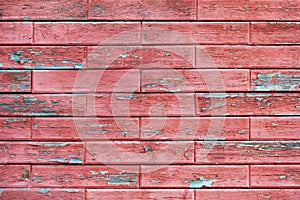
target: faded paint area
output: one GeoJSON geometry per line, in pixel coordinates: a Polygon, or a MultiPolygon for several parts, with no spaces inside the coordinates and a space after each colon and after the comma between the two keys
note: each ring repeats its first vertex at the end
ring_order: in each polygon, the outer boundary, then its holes
{"type": "Polygon", "coordinates": [[[297,71],[286,71],[288,72],[282,71],[272,73],[265,71],[259,72],[261,71],[255,71],[253,76],[252,77],[252,86],[253,86],[252,90],[257,91],[295,91],[300,90],[300,73],[297,71]],[[265,72],[267,73],[262,73],[265,72]]]}
{"type": "Polygon", "coordinates": [[[23,70],[0,70],[0,81],[1,79],[0,88],[0,92],[31,92],[31,71],[23,70]]]}

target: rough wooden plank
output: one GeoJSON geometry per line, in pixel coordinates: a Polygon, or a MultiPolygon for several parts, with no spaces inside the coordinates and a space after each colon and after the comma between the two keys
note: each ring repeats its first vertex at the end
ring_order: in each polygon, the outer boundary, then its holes
{"type": "Polygon", "coordinates": [[[155,116],[194,116],[194,94],[169,94],[167,93],[158,95],[153,93],[149,94],[145,93],[138,93],[134,94],[126,93],[116,93],[112,94],[101,94],[91,95],[87,96],[87,115],[90,116],[155,116]]]}
{"type": "Polygon", "coordinates": [[[89,93],[98,92],[140,92],[140,70],[107,70],[103,71],[95,70],[85,70],[81,71],[67,70],[34,70],[32,77],[32,91],[35,93],[66,93],[91,92],[89,93]]]}
{"type": "Polygon", "coordinates": [[[249,91],[249,70],[221,70],[213,69],[211,70],[142,70],[141,79],[142,92],[197,92],[220,91],[249,91]]]}
{"type": "Polygon", "coordinates": [[[4,92],[8,93],[13,92],[31,92],[31,71],[25,70],[16,70],[12,71],[8,70],[0,70],[0,81],[1,79],[0,86],[0,92],[4,92]]]}
{"type": "Polygon", "coordinates": [[[157,166],[141,166],[141,187],[154,188],[170,188],[168,187],[177,188],[185,188],[220,187],[233,188],[244,187],[248,187],[248,166],[224,166],[202,165],[196,165],[192,166],[186,165],[178,166],[174,165],[170,166],[157,166]],[[230,171],[230,173],[227,172],[230,171]]]}
{"type": "Polygon", "coordinates": [[[29,22],[0,22],[0,29],[1,33],[0,38],[0,44],[30,44],[32,43],[33,33],[33,23],[29,22]]]}
{"type": "Polygon", "coordinates": [[[55,46],[1,46],[0,49],[0,68],[3,69],[84,69],[85,51],[86,47],[78,46],[73,47],[71,46],[61,46],[63,47],[55,46]]]}
{"type": "Polygon", "coordinates": [[[30,140],[31,136],[31,118],[25,118],[5,117],[1,117],[0,120],[0,140],[30,140]]]}
{"type": "Polygon", "coordinates": [[[53,0],[49,1],[37,0],[25,0],[21,2],[16,1],[12,0],[9,0],[1,2],[0,7],[1,19],[4,20],[52,20],[75,19],[85,19],[87,15],[86,4],[86,0],[53,0]]]}
{"type": "Polygon", "coordinates": [[[169,20],[196,20],[196,0],[180,0],[175,2],[167,0],[126,0],[101,0],[103,1],[95,0],[91,0],[89,6],[89,19],[106,20],[169,20]]]}
{"type": "Polygon", "coordinates": [[[197,114],[206,116],[207,115],[295,115],[300,113],[300,101],[298,93],[225,93],[203,93],[196,95],[197,107],[197,114]]]}
{"type": "Polygon", "coordinates": [[[13,95],[3,94],[0,97],[0,115],[7,116],[54,116],[59,115],[66,116],[81,115],[81,116],[85,114],[85,110],[86,104],[84,95],[67,95],[63,94],[59,95],[55,94],[51,95],[47,94],[33,95],[35,94],[17,94],[13,95]]]}
{"type": "Polygon", "coordinates": [[[106,46],[88,47],[87,64],[87,69],[116,69],[157,68],[178,69],[195,68],[195,50],[193,46],[183,46],[185,45],[177,46],[121,46],[106,46]]]}
{"type": "Polygon", "coordinates": [[[229,142],[225,141],[221,141],[215,142],[206,141],[204,142],[196,142],[196,163],[201,164],[275,164],[279,163],[286,164],[286,163],[295,164],[299,163],[300,155],[300,143],[296,141],[291,142],[263,141],[242,141],[244,142],[236,141],[229,142]]]}
{"type": "Polygon", "coordinates": [[[300,31],[300,23],[294,22],[271,22],[267,23],[259,22],[251,22],[250,38],[251,38],[250,42],[253,44],[299,44],[300,42],[300,37],[299,39],[300,31]]]}
{"type": "Polygon", "coordinates": [[[87,152],[86,159],[87,164],[129,164],[131,165],[136,164],[169,164],[174,163],[179,164],[194,163],[194,142],[138,142],[140,141],[126,142],[116,141],[116,142],[97,142],[86,143],[87,152]]]}
{"type": "Polygon", "coordinates": [[[79,164],[83,164],[84,160],[85,149],[83,143],[58,142],[47,142],[43,143],[33,142],[0,142],[0,149],[2,149],[0,152],[0,163],[23,163],[27,164],[32,163],[57,164],[64,163],[79,164]]]}
{"type": "Polygon", "coordinates": [[[90,140],[94,141],[103,140],[133,140],[139,138],[139,118],[71,118],[67,117],[59,118],[55,117],[49,118],[37,117],[32,119],[32,140],[45,140],[43,141],[51,140],[84,140],[82,141],[90,140]]]}
{"type": "Polygon", "coordinates": [[[142,117],[141,120],[141,133],[140,138],[143,140],[209,140],[248,140],[249,136],[249,118],[233,118],[229,117],[223,118],[208,118],[204,117],[200,118],[196,117],[191,117],[177,118],[173,117],[167,118],[161,117],[153,118],[146,118],[142,117]]]}
{"type": "Polygon", "coordinates": [[[277,166],[271,165],[259,165],[255,166],[250,166],[250,171],[251,181],[250,183],[251,187],[260,188],[266,188],[264,187],[273,188],[300,188],[300,181],[299,176],[300,166],[298,165],[275,165],[277,166]]]}
{"type": "Polygon", "coordinates": [[[62,188],[69,187],[80,188],[84,185],[85,188],[119,188],[117,189],[126,188],[137,188],[139,180],[139,171],[138,167],[134,166],[118,166],[114,167],[102,166],[66,166],[62,165],[52,166],[51,165],[45,166],[40,166],[36,165],[32,167],[32,187],[55,187],[62,188]]]}
{"type": "Polygon", "coordinates": [[[35,28],[34,43],[37,44],[88,44],[138,44],[140,41],[140,23],[136,22],[71,22],[62,22],[64,23],[56,22],[35,22],[35,28]]]}
{"type": "Polygon", "coordinates": [[[205,23],[199,22],[195,23],[175,22],[143,22],[142,27],[142,33],[143,31],[142,40],[142,44],[248,44],[248,23],[225,23],[219,22],[213,23],[209,22],[205,23]]]}
{"type": "Polygon", "coordinates": [[[69,188],[63,189],[43,188],[38,188],[40,189],[34,188],[19,188],[21,189],[15,188],[0,188],[1,193],[0,195],[1,199],[5,200],[14,199],[19,199],[34,200],[38,199],[49,200],[62,200],[60,199],[69,200],[84,200],[85,198],[85,193],[84,189],[77,189],[69,188]]]}
{"type": "Polygon", "coordinates": [[[126,200],[131,199],[134,197],[136,199],[152,199],[161,200],[165,199],[180,200],[184,199],[185,200],[194,200],[193,195],[194,197],[194,192],[193,190],[183,189],[150,189],[152,190],[144,189],[121,189],[117,190],[107,189],[88,189],[87,192],[87,200],[107,199],[111,199],[126,200]]]}
{"type": "Polygon", "coordinates": [[[255,0],[243,0],[235,1],[213,0],[198,0],[198,20],[298,20],[300,16],[300,5],[299,1],[273,0],[267,0],[263,1],[255,0]]]}
{"type": "Polygon", "coordinates": [[[253,140],[299,140],[300,138],[300,128],[299,126],[300,122],[300,118],[298,117],[252,117],[250,118],[251,122],[251,129],[250,138],[253,140]]]}
{"type": "Polygon", "coordinates": [[[1,175],[0,183],[0,187],[6,188],[9,187],[13,187],[17,188],[22,187],[29,187],[31,174],[30,173],[30,166],[28,165],[0,165],[0,177],[1,175]]]}
{"type": "Polygon", "coordinates": [[[235,200],[246,199],[267,200],[265,199],[276,200],[284,199],[287,200],[295,200],[299,197],[300,193],[300,190],[294,189],[254,189],[248,190],[250,189],[238,189],[240,190],[232,189],[209,189],[211,190],[205,189],[206,190],[200,189],[202,190],[196,190],[196,200],[229,200],[227,199],[235,200]]]}
{"type": "Polygon", "coordinates": [[[196,67],[199,68],[260,68],[270,69],[277,68],[300,68],[300,63],[299,65],[300,57],[300,46],[256,46],[234,45],[211,45],[207,46],[196,46],[196,67]]]}
{"type": "Polygon", "coordinates": [[[300,71],[296,70],[251,70],[251,89],[254,91],[300,91],[300,71]]]}

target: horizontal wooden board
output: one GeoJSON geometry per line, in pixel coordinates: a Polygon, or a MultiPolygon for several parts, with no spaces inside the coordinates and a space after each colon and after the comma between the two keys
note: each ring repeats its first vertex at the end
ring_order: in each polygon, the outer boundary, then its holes
{"type": "Polygon", "coordinates": [[[187,117],[181,118],[177,117],[156,117],[146,118],[142,117],[141,120],[141,132],[140,139],[145,140],[248,140],[249,136],[249,119],[245,117],[246,118],[234,118],[228,117],[224,118],[192,117],[187,117]]]}
{"type": "Polygon", "coordinates": [[[139,171],[138,167],[134,166],[120,166],[115,168],[106,166],[79,166],[81,165],[73,166],[60,165],[54,166],[49,165],[47,166],[42,166],[36,165],[32,167],[32,187],[52,187],[63,188],[70,187],[81,188],[84,184],[85,188],[137,188],[139,181],[139,171]]]}
{"type": "Polygon", "coordinates": [[[106,20],[196,20],[196,0],[180,0],[175,2],[166,0],[142,0],[144,1],[136,0],[116,0],[118,1],[111,0],[105,0],[101,1],[97,0],[91,0],[89,4],[89,19],[106,20]]]}
{"type": "Polygon", "coordinates": [[[175,165],[171,166],[141,166],[141,188],[166,188],[170,187],[175,188],[192,188],[213,187],[211,188],[220,187],[234,188],[239,187],[248,187],[248,166],[224,166],[202,165],[195,165],[191,166],[187,165],[178,166],[175,165]],[[229,170],[232,173],[228,173],[229,170]]]}
{"type": "Polygon", "coordinates": [[[143,22],[142,27],[142,43],[145,44],[210,44],[248,44],[248,23],[226,23],[218,22],[214,23],[208,22],[207,23],[201,22],[194,23],[176,22],[143,22]]]}
{"type": "Polygon", "coordinates": [[[298,93],[225,93],[203,93],[201,94],[196,94],[197,108],[196,113],[201,116],[212,115],[272,115],[296,115],[300,113],[300,101],[298,93]]]}
{"type": "Polygon", "coordinates": [[[31,92],[31,71],[27,70],[13,70],[15,71],[9,70],[0,70],[0,81],[1,79],[0,88],[0,92],[10,93],[13,92],[31,92]]]}

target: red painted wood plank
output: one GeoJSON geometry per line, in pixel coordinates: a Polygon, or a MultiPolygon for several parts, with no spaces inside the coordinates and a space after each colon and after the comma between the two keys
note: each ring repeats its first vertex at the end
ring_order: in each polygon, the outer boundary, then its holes
{"type": "Polygon", "coordinates": [[[121,46],[106,46],[88,47],[87,64],[87,69],[123,69],[146,68],[166,68],[170,69],[195,68],[195,50],[193,46],[121,46]]]}
{"type": "Polygon", "coordinates": [[[294,189],[250,189],[252,190],[246,189],[238,189],[240,190],[232,189],[213,189],[207,190],[200,189],[202,190],[196,190],[196,200],[229,200],[227,199],[236,200],[240,200],[241,198],[245,199],[249,199],[264,200],[268,199],[273,200],[279,200],[283,199],[288,200],[297,200],[300,194],[300,190],[294,189]]]}
{"type": "Polygon", "coordinates": [[[299,33],[300,35],[300,24],[296,22],[272,22],[268,23],[258,22],[251,22],[251,28],[250,33],[251,43],[256,44],[299,44],[300,42],[299,33]]]}
{"type": "Polygon", "coordinates": [[[144,189],[120,189],[116,190],[108,189],[88,189],[87,192],[87,200],[107,199],[111,199],[126,200],[134,198],[135,199],[154,199],[158,200],[162,199],[183,200],[181,199],[188,200],[193,200],[194,193],[193,190],[183,189],[150,189],[152,190],[144,189]]]}
{"type": "Polygon", "coordinates": [[[300,91],[300,71],[296,70],[251,70],[251,89],[255,91],[300,91]]]}
{"type": "Polygon", "coordinates": [[[123,1],[117,0],[118,1],[108,0],[91,0],[89,6],[89,19],[114,20],[196,20],[196,0],[180,0],[175,2],[166,0],[127,0],[123,1]]]}
{"type": "Polygon", "coordinates": [[[84,62],[85,58],[85,47],[78,46],[74,47],[70,46],[62,46],[64,47],[54,46],[2,46],[0,49],[0,68],[3,69],[83,69],[84,62]]]}
{"type": "Polygon", "coordinates": [[[55,117],[49,118],[37,117],[32,119],[32,139],[35,140],[76,140],[84,140],[82,141],[90,140],[94,141],[101,140],[131,140],[139,138],[139,118],[71,118],[67,117],[59,118],[55,117]]]}
{"type": "Polygon", "coordinates": [[[87,44],[138,44],[140,41],[140,23],[134,22],[123,23],[121,22],[81,22],[83,23],[75,22],[66,22],[62,23],[58,22],[35,22],[35,28],[34,43],[37,44],[87,44]]]}
{"type": "Polygon", "coordinates": [[[300,155],[300,142],[291,142],[259,141],[242,141],[244,142],[236,141],[220,141],[216,142],[206,141],[204,142],[197,142],[195,147],[196,151],[196,163],[201,164],[261,164],[292,163],[296,164],[299,163],[300,155]]]}
{"type": "Polygon", "coordinates": [[[250,183],[251,187],[264,188],[264,187],[273,188],[300,188],[300,181],[299,176],[300,166],[298,165],[275,165],[277,166],[271,165],[259,165],[255,166],[250,166],[251,172],[250,170],[251,181],[250,183]]]}
{"type": "Polygon", "coordinates": [[[259,68],[300,68],[300,63],[299,65],[300,57],[300,46],[256,46],[228,45],[219,45],[217,46],[211,45],[207,46],[196,46],[196,64],[197,68],[254,68],[252,69],[259,68]]]}
{"type": "Polygon", "coordinates": [[[34,188],[19,188],[21,189],[15,188],[0,188],[1,194],[0,198],[4,200],[15,199],[19,199],[34,200],[38,199],[49,200],[62,200],[60,199],[69,200],[84,200],[85,198],[85,193],[84,189],[75,189],[71,188],[63,189],[41,188],[40,189],[34,188]]]}
{"type": "Polygon", "coordinates": [[[248,140],[249,136],[249,122],[248,118],[233,118],[229,117],[223,118],[207,118],[205,117],[201,118],[195,117],[173,118],[175,117],[167,118],[160,117],[158,118],[146,118],[142,117],[141,120],[141,133],[140,138],[143,140],[202,140],[206,139],[215,140],[248,140]]]}
{"type": "Polygon", "coordinates": [[[196,111],[198,115],[293,115],[298,114],[300,110],[300,106],[299,95],[296,93],[225,93],[204,93],[196,95],[197,107],[197,111],[196,111]]]}
{"type": "Polygon", "coordinates": [[[300,13],[300,5],[299,1],[271,0],[260,1],[258,0],[243,0],[235,1],[213,0],[198,0],[198,20],[295,20],[299,19],[300,13]]]}
{"type": "Polygon", "coordinates": [[[174,163],[179,164],[194,163],[194,142],[138,142],[140,141],[126,142],[117,141],[115,142],[97,142],[86,143],[87,152],[86,157],[86,162],[89,164],[131,164],[129,165],[138,164],[169,164],[174,163]]]}
{"type": "Polygon", "coordinates": [[[1,79],[0,86],[0,92],[7,92],[5,93],[14,92],[31,92],[31,72],[26,70],[27,71],[19,70],[10,71],[6,70],[0,70],[0,81],[1,79]]]}
{"type": "Polygon", "coordinates": [[[55,20],[70,19],[83,19],[87,16],[86,5],[86,0],[62,0],[64,1],[58,0],[52,1],[30,0],[25,0],[21,2],[17,2],[13,0],[9,0],[4,2],[0,6],[1,15],[2,13],[1,19],[6,20],[52,20],[57,19],[55,20]]]}
{"type": "Polygon", "coordinates": [[[91,95],[87,96],[87,115],[90,116],[150,116],[194,116],[194,94],[167,94],[169,93],[161,94],[149,94],[143,93],[139,94],[119,93],[115,93],[113,94],[101,94],[91,95]]]}
{"type": "Polygon", "coordinates": [[[52,166],[51,165],[45,166],[40,166],[36,165],[32,167],[32,186],[35,187],[69,187],[80,188],[83,186],[86,188],[137,188],[139,180],[139,171],[138,167],[134,166],[118,166],[114,167],[102,166],[66,166],[62,165],[52,166]]]}
{"type": "Polygon", "coordinates": [[[162,187],[163,188],[192,188],[213,187],[211,188],[220,187],[233,188],[244,187],[248,187],[248,166],[223,166],[203,165],[187,166],[189,165],[179,166],[174,165],[172,166],[141,166],[141,187],[154,188],[162,187]],[[230,171],[230,173],[227,172],[230,171]]]}
{"type": "Polygon", "coordinates": [[[298,117],[252,117],[250,118],[251,124],[251,131],[250,138],[253,140],[299,140],[300,138],[300,128],[299,126],[300,122],[300,118],[298,117]]]}
{"type": "Polygon", "coordinates": [[[33,93],[66,93],[91,92],[89,93],[98,92],[139,92],[140,88],[140,74],[139,70],[107,70],[103,71],[95,70],[82,70],[78,71],[70,70],[33,70],[32,89],[33,93]]]}
{"type": "Polygon", "coordinates": [[[5,187],[3,188],[10,187],[16,187],[14,188],[23,187],[29,187],[31,174],[30,173],[30,166],[28,165],[0,165],[0,173],[1,177],[0,182],[0,187],[5,187]]]}
{"type": "Polygon", "coordinates": [[[0,43],[3,44],[30,44],[32,43],[33,33],[33,23],[29,22],[0,22],[0,32],[1,30],[0,43]]]}
{"type": "Polygon", "coordinates": [[[23,118],[5,117],[1,117],[0,120],[0,140],[30,140],[31,136],[31,118],[23,118]]]}
{"type": "Polygon", "coordinates": [[[142,90],[144,92],[189,92],[193,91],[197,92],[208,91],[245,91],[249,90],[249,70],[221,70],[213,69],[211,70],[142,70],[141,80],[142,90]],[[218,85],[216,79],[221,79],[218,85]]]}
{"type": "Polygon", "coordinates": [[[52,164],[54,163],[59,164],[64,163],[83,164],[84,160],[85,149],[83,143],[54,142],[41,143],[35,142],[0,142],[0,149],[4,149],[0,153],[0,163],[41,163],[48,164],[46,163],[52,164]]]}
{"type": "Polygon", "coordinates": [[[203,23],[199,22],[195,23],[175,22],[143,22],[142,27],[142,33],[143,31],[142,40],[142,44],[248,44],[248,23],[224,23],[220,22],[212,23],[211,22],[203,23]]]}
{"type": "Polygon", "coordinates": [[[0,115],[9,116],[54,116],[58,115],[67,116],[80,115],[84,115],[85,111],[86,104],[84,95],[67,95],[61,94],[63,95],[52,94],[54,95],[44,94],[37,95],[29,94],[18,94],[12,95],[4,94],[0,96],[0,115]]]}

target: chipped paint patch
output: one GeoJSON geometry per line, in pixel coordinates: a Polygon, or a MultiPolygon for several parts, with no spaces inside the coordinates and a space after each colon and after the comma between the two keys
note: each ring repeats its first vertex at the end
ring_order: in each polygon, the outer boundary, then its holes
{"type": "Polygon", "coordinates": [[[42,188],[38,190],[38,192],[43,193],[47,193],[51,190],[46,188],[42,188]]]}
{"type": "Polygon", "coordinates": [[[80,158],[70,158],[70,163],[78,163],[82,164],[83,162],[84,161],[80,158]]]}
{"type": "Polygon", "coordinates": [[[50,147],[64,147],[70,144],[68,143],[64,143],[57,142],[53,143],[43,143],[42,142],[43,146],[50,147]]]}
{"type": "Polygon", "coordinates": [[[218,180],[214,179],[205,179],[205,178],[201,176],[199,180],[186,180],[185,183],[190,183],[190,188],[193,189],[197,189],[201,188],[205,186],[207,187],[211,187],[214,182],[218,180]]]}

